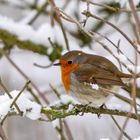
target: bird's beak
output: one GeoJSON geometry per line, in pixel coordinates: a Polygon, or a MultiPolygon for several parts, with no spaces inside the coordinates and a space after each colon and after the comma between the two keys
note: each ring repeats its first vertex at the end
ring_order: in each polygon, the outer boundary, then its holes
{"type": "Polygon", "coordinates": [[[60,66],[61,65],[60,61],[59,63],[52,64],[55,66],[60,66]]]}

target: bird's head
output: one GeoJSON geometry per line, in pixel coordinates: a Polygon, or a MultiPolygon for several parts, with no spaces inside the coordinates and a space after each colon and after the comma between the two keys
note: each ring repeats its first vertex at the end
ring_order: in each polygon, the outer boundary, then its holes
{"type": "Polygon", "coordinates": [[[60,66],[61,68],[61,70],[62,80],[66,90],[68,91],[70,88],[70,80],[71,72],[75,70],[77,67],[78,69],[79,63],[77,58],[82,54],[82,51],[70,51],[68,52],[63,55],[62,56],[60,59],[59,63],[54,64],[54,66],[60,66]]]}

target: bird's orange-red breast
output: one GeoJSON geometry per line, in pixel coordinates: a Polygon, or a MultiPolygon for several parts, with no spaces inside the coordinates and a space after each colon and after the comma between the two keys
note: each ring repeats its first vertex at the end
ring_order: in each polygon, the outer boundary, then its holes
{"type": "Polygon", "coordinates": [[[71,61],[68,61],[64,59],[61,59],[60,61],[61,67],[61,71],[62,75],[61,73],[63,83],[66,90],[67,91],[71,90],[70,89],[71,79],[71,75],[72,71],[74,71],[77,67],[78,69],[78,64],[71,64],[70,65],[71,61]]]}
{"type": "Polygon", "coordinates": [[[99,106],[105,103],[108,98],[110,94],[110,93],[103,90],[101,89],[103,88],[108,89],[111,91],[117,90],[116,89],[121,86],[125,86],[121,78],[131,78],[132,76],[128,74],[123,73],[120,71],[118,69],[112,62],[105,58],[101,56],[89,54],[85,53],[81,51],[70,51],[66,53],[65,53],[60,59],[59,63],[53,65],[60,65],[61,69],[61,71],[62,81],[67,92],[72,91],[72,92],[77,98],[80,101],[84,104],[92,103],[95,106],[99,106]],[[93,88],[92,85],[95,84],[99,86],[98,90],[93,88]]]}

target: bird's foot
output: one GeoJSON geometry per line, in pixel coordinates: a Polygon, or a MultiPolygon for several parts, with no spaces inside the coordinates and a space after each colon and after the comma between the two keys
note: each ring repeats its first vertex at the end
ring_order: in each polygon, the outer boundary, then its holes
{"type": "MultiPolygon", "coordinates": [[[[104,109],[105,105],[106,104],[103,104],[98,108],[103,109],[104,109]]],[[[99,113],[97,113],[97,117],[100,119],[101,118],[101,114],[99,113]]]]}
{"type": "Polygon", "coordinates": [[[89,102],[88,104],[83,105],[82,112],[80,115],[81,116],[85,115],[83,114],[86,113],[86,111],[91,104],[93,102],[89,102]]]}

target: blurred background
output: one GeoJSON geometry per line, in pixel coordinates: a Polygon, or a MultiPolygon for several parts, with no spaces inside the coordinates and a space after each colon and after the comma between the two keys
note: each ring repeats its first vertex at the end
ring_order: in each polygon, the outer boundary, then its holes
{"type": "MultiPolygon", "coordinates": [[[[43,106],[48,106],[46,99],[51,104],[59,100],[51,87],[53,87],[61,94],[66,94],[61,81],[61,75],[59,67],[53,67],[52,64],[58,61],[61,55],[70,50],[81,50],[88,53],[100,55],[105,57],[112,61],[118,68],[124,72],[130,73],[113,55],[113,54],[119,59],[127,65],[130,69],[134,70],[135,54],[135,50],[129,42],[118,32],[115,29],[99,20],[85,17],[82,13],[85,10],[90,10],[91,13],[112,23],[120,29],[134,42],[138,45],[140,52],[140,48],[136,40],[137,32],[138,32],[135,25],[135,21],[131,13],[131,9],[127,0],[119,1],[115,0],[67,0],[0,0],[0,47],[5,52],[0,54],[0,76],[2,81],[9,91],[15,90],[20,90],[29,78],[33,83],[33,84],[29,90],[29,95],[32,90],[38,96],[43,106]],[[60,17],[60,13],[55,12],[55,6],[58,7],[70,16],[78,21],[87,31],[91,31],[97,33],[94,38],[89,37],[76,26],[76,24],[64,19],[60,17]],[[34,65],[35,63],[44,66],[48,66],[46,69],[40,68],[34,65]],[[114,47],[105,37],[112,41],[117,47],[114,47]],[[98,41],[102,43],[103,45],[99,44],[98,41]],[[132,62],[128,61],[128,57],[132,62]]],[[[30,139],[39,140],[37,139],[46,140],[99,140],[102,138],[107,138],[113,140],[119,139],[121,132],[109,115],[103,115],[99,118],[95,115],[88,113],[82,116],[72,116],[68,117],[63,120],[56,120],[52,122],[38,121],[34,121],[24,117],[12,116],[14,117],[8,117],[4,123],[4,129],[8,139],[15,140],[32,140],[30,139]],[[63,126],[63,136],[57,128],[62,124],[63,126]]],[[[140,125],[137,121],[130,119],[126,126],[125,131],[132,139],[137,138],[140,134],[140,125]]],[[[125,110],[129,110],[130,106],[122,101],[114,97],[113,97],[108,101],[107,105],[115,108],[117,107],[122,108],[125,110]]],[[[114,116],[121,128],[125,121],[125,117],[114,116]]],[[[140,7],[140,0],[133,0],[139,15],[140,7]]],[[[119,94],[129,97],[128,93],[121,89],[119,94]]],[[[138,66],[140,63],[140,58],[138,55],[138,66]]],[[[138,79],[137,81],[138,88],[140,85],[138,79]]],[[[1,87],[1,93],[5,92],[1,87]]],[[[124,135],[122,139],[128,139],[124,135]]]]}

